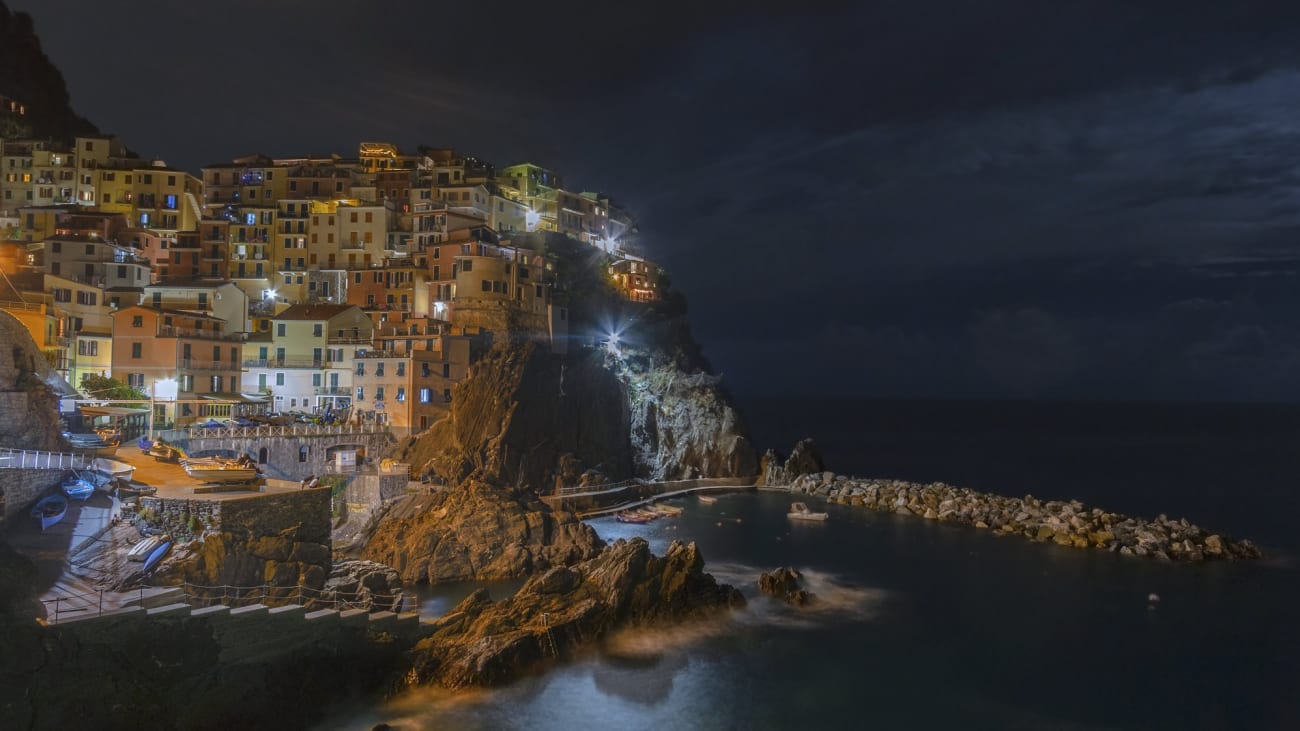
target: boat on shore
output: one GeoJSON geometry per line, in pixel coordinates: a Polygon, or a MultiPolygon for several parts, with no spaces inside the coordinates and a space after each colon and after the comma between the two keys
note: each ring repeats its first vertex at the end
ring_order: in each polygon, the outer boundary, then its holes
{"type": "Polygon", "coordinates": [[[115,454],[120,444],[120,440],[109,440],[102,437],[98,434],[79,434],[65,433],[64,437],[75,451],[91,452],[97,457],[111,457],[115,454]]]}
{"type": "Polygon", "coordinates": [[[164,540],[154,548],[152,550],[144,560],[144,564],[141,570],[143,572],[149,572],[168,553],[172,545],[171,540],[164,540]]]}
{"type": "Polygon", "coordinates": [[[34,505],[31,511],[32,517],[36,519],[42,531],[60,522],[66,513],[68,506],[68,499],[61,495],[55,494],[43,498],[34,505]]]}
{"type": "Polygon", "coordinates": [[[62,491],[70,498],[85,501],[92,495],[95,490],[95,486],[89,481],[76,476],[65,480],[62,484],[62,491]]]}
{"type": "Polygon", "coordinates": [[[148,448],[146,453],[158,461],[163,462],[175,463],[184,457],[184,454],[179,448],[168,445],[161,442],[153,442],[148,448]]]}
{"type": "Polygon", "coordinates": [[[96,457],[91,463],[90,468],[95,471],[106,475],[113,480],[129,481],[133,475],[135,467],[127,463],[104,457],[96,457]]]}
{"type": "Polygon", "coordinates": [[[800,502],[796,502],[791,505],[788,515],[788,519],[795,520],[820,522],[828,519],[828,513],[824,512],[812,512],[805,503],[800,502]]]}
{"type": "Polygon", "coordinates": [[[161,536],[152,536],[143,539],[134,544],[128,552],[127,557],[127,561],[144,562],[153,551],[155,549],[164,542],[165,538],[161,536]]]}
{"type": "Polygon", "coordinates": [[[192,478],[206,482],[219,484],[249,482],[258,478],[259,473],[255,465],[245,460],[229,460],[218,458],[182,459],[182,465],[188,475],[192,478]]]}

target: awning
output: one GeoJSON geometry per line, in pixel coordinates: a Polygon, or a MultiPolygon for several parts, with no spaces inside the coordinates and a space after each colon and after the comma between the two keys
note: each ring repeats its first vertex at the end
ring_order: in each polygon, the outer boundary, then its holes
{"type": "Polygon", "coordinates": [[[83,406],[78,408],[83,415],[94,416],[115,416],[148,415],[147,408],[134,409],[125,407],[103,406],[94,407],[90,406],[83,406]]]}
{"type": "Polygon", "coordinates": [[[267,398],[253,395],[238,393],[210,393],[208,394],[199,394],[200,398],[216,401],[221,401],[248,404],[262,404],[267,402],[267,398]]]}

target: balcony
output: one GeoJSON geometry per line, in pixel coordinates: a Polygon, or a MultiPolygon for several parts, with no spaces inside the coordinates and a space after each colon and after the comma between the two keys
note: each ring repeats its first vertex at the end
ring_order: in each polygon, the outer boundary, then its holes
{"type": "Polygon", "coordinates": [[[318,387],[314,389],[315,395],[334,396],[352,396],[352,391],[350,388],[334,386],[329,387],[318,387]]]}
{"type": "Polygon", "coordinates": [[[327,340],[328,344],[335,345],[358,345],[371,343],[371,337],[362,337],[358,335],[353,335],[349,336],[330,336],[327,340]]]}
{"type": "Polygon", "coordinates": [[[237,371],[241,370],[237,363],[230,361],[220,361],[189,359],[182,358],[177,361],[177,368],[183,370],[206,371],[237,371]]]}
{"type": "Polygon", "coordinates": [[[327,367],[329,361],[302,356],[288,356],[281,358],[244,358],[243,363],[243,368],[298,368],[321,369],[327,367]]]}
{"type": "Polygon", "coordinates": [[[242,334],[236,333],[224,333],[216,331],[168,326],[160,326],[157,336],[163,338],[188,338],[239,342],[243,340],[242,334]]]}

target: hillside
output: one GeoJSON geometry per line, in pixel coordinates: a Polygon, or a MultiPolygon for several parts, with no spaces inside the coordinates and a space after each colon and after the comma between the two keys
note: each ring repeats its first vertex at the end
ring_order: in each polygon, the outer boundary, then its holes
{"type": "Polygon", "coordinates": [[[24,105],[26,112],[21,115],[0,111],[0,138],[36,137],[69,141],[78,134],[98,134],[93,124],[73,111],[63,75],[43,51],[31,17],[27,13],[13,12],[0,0],[0,97],[15,100],[24,105]]]}

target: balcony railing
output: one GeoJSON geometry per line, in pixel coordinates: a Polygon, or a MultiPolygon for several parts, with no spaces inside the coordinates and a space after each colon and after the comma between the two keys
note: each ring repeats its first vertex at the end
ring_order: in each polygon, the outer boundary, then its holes
{"type": "Polygon", "coordinates": [[[367,344],[371,343],[371,338],[367,337],[363,337],[359,336],[330,336],[327,340],[328,344],[339,344],[343,345],[352,344],[367,344]]]}
{"type": "Polygon", "coordinates": [[[281,358],[244,358],[243,363],[243,368],[307,368],[318,369],[327,367],[329,361],[309,357],[297,356],[288,356],[281,358]]]}
{"type": "Polygon", "coordinates": [[[197,339],[231,341],[242,341],[242,335],[237,333],[224,333],[210,330],[206,330],[168,326],[161,326],[158,330],[158,337],[193,338],[197,339]]]}
{"type": "Polygon", "coordinates": [[[240,370],[240,366],[236,362],[230,361],[220,361],[189,359],[182,358],[178,360],[177,364],[179,369],[187,370],[218,371],[236,371],[240,370]]]}
{"type": "Polygon", "coordinates": [[[314,389],[315,395],[342,396],[351,396],[352,390],[345,387],[318,387],[314,389]]]}

